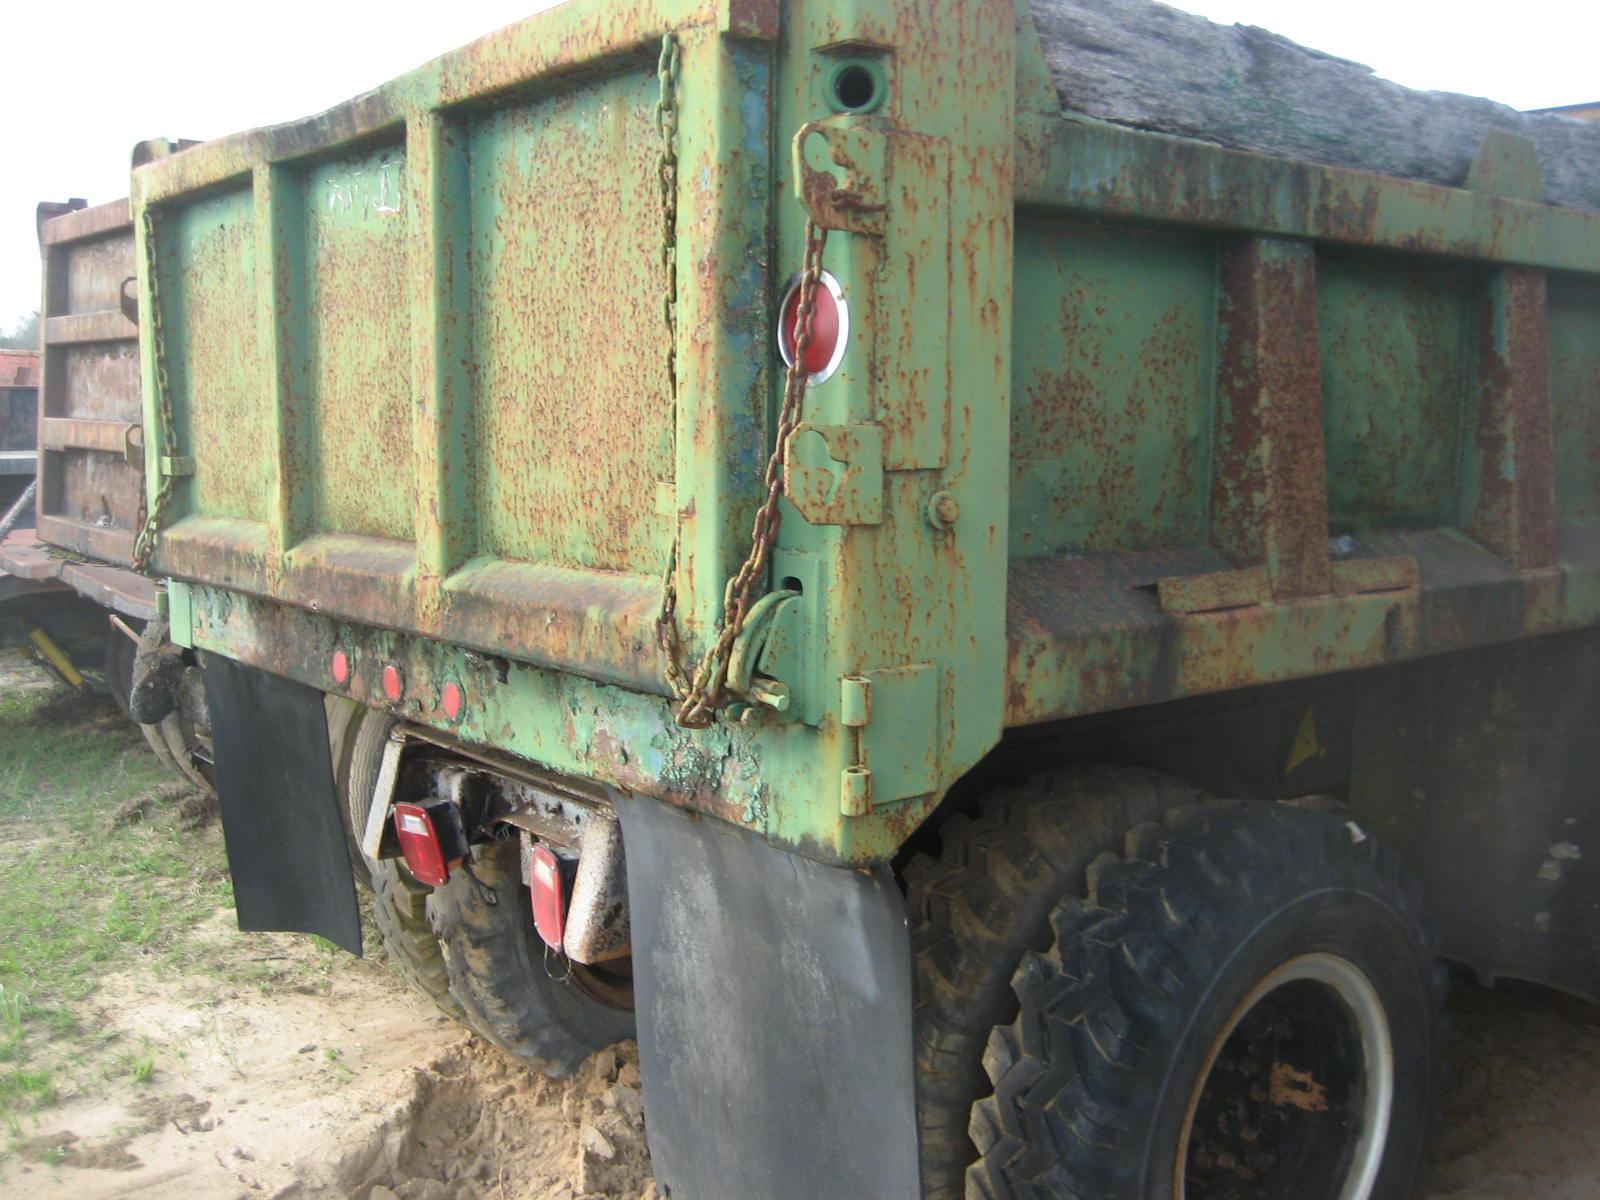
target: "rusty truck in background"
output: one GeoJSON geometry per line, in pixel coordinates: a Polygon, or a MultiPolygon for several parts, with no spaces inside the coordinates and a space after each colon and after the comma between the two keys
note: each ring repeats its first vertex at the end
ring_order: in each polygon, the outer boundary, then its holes
{"type": "MultiPolygon", "coordinates": [[[[1418,1184],[1439,1099],[1445,962],[1600,997],[1595,828],[1600,752],[1600,219],[1566,157],[1547,204],[1539,141],[1475,107],[1410,167],[1391,136],[1317,140],[1289,99],[1250,92],[1274,71],[1339,69],[1244,30],[1211,97],[1246,114],[1224,137],[1105,111],[1080,70],[1116,40],[1068,0],[886,3],[572,0],[318,116],[153,158],[132,171],[144,492],[98,533],[45,497],[40,533],[148,571],[170,636],[140,674],[153,712],[199,678],[241,928],[311,930],[360,949],[354,879],[368,881],[386,948],[441,1008],[542,1070],[563,1073],[595,1047],[638,1036],[654,1167],[673,1197],[1085,1197],[1403,1200],[1418,1184]]],[[[132,416],[61,411],[50,428],[62,474],[124,468],[132,416]]],[[[1173,10],[1118,0],[1117,12],[1186,37],[1173,10]]],[[[1445,103],[1395,92],[1378,107],[1445,103]]]]}
{"type": "MultiPolygon", "coordinates": [[[[0,545],[0,618],[17,624],[22,640],[49,669],[74,687],[101,686],[140,726],[154,754],[179,775],[205,790],[211,786],[205,712],[197,671],[168,652],[156,583],[135,569],[134,535],[143,510],[142,423],[132,225],[126,198],[90,208],[83,200],[40,203],[37,215],[43,274],[40,352],[31,351],[25,417],[14,417],[10,427],[26,441],[26,474],[17,474],[29,499],[12,514],[16,524],[0,545]],[[157,712],[146,712],[134,679],[141,660],[181,679],[160,681],[157,712]]],[[[189,144],[157,142],[143,144],[134,161],[189,144]]]]}

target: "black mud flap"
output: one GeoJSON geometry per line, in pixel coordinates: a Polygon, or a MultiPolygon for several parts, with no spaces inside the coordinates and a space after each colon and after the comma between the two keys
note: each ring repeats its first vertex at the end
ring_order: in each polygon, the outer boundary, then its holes
{"type": "Polygon", "coordinates": [[[624,798],[616,803],[623,824],[632,928],[637,1016],[649,1139],[655,1173],[676,1200],[916,1200],[920,1191],[914,1093],[910,948],[903,900],[886,868],[871,873],[826,867],[774,849],[757,836],[652,800],[624,798]]]}
{"type": "Polygon", "coordinates": [[[199,655],[212,724],[216,783],[240,930],[247,931],[293,931],[319,934],[354,954],[361,954],[360,924],[351,867],[334,784],[323,695],[314,688],[209,653],[199,655]]]}

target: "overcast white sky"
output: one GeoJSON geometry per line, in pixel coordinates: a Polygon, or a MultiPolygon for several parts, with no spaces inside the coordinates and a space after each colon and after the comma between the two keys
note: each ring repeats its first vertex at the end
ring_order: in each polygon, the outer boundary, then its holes
{"type": "MultiPolygon", "coordinates": [[[[0,177],[0,328],[38,307],[38,258],[33,209],[38,201],[83,196],[95,204],[127,195],[127,157],[134,143],[155,136],[206,138],[311,114],[360,93],[442,52],[550,5],[547,0],[458,0],[443,4],[358,5],[331,0],[276,0],[260,5],[191,0],[60,0],[53,4],[19,0],[0,19],[5,64],[0,69],[0,108],[5,130],[0,177]]],[[[1177,6],[1220,21],[1262,25],[1310,46],[1367,63],[1381,74],[1408,86],[1475,93],[1524,109],[1599,100],[1600,5],[1586,0],[1182,0],[1177,6]]]]}

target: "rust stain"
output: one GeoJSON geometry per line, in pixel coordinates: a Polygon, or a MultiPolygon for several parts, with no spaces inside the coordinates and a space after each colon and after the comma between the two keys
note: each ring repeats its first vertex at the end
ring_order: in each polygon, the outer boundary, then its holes
{"type": "Polygon", "coordinates": [[[1308,1073],[1282,1061],[1272,1064],[1270,1082],[1270,1102],[1275,1107],[1293,1107],[1308,1113],[1318,1113],[1328,1111],[1325,1087],[1308,1073]]]}

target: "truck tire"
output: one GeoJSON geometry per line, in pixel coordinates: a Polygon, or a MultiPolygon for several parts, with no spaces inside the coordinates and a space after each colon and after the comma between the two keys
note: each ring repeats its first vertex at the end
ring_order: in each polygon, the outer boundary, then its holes
{"type": "Polygon", "coordinates": [[[1055,938],[1046,951],[1028,953],[1015,975],[1018,1018],[995,1030],[983,1060],[995,1092],[974,1106],[971,1131],[981,1156],[968,1173],[969,1195],[995,1200],[1094,1197],[1181,1200],[1409,1200],[1420,1184],[1441,1087],[1443,974],[1416,887],[1392,855],[1356,827],[1329,814],[1280,805],[1181,810],[1167,824],[1134,829],[1124,857],[1105,855],[1091,868],[1085,893],[1063,897],[1050,916],[1055,938]]]}
{"type": "Polygon", "coordinates": [[[443,955],[426,913],[426,902],[433,889],[413,878],[401,860],[368,860],[359,850],[359,831],[364,830],[388,736],[396,721],[391,717],[368,709],[351,714],[329,706],[330,736],[335,748],[340,800],[353,858],[360,862],[358,877],[365,877],[373,893],[372,914],[385,950],[403,978],[434,1002],[448,1017],[465,1022],[466,1015],[451,996],[443,955]]]}
{"type": "Polygon", "coordinates": [[[968,1134],[972,1105],[991,1090],[981,1061],[992,1030],[1015,1019],[1018,1007],[1011,980],[1025,953],[1049,947],[1050,912],[1062,895],[1083,893],[1087,868],[1101,853],[1121,849],[1127,830],[1199,798],[1197,789],[1162,775],[1137,769],[1092,765],[1053,770],[989,790],[978,816],[955,815],[940,826],[941,853],[916,857],[905,869],[914,958],[916,1003],[914,1048],[924,1196],[929,1200],[956,1200],[965,1195],[965,1173],[978,1154],[968,1134]]]}
{"type": "Polygon", "coordinates": [[[384,743],[380,737],[375,746],[364,744],[363,749],[366,755],[375,755],[369,766],[370,777],[363,786],[351,787],[350,772],[354,762],[357,736],[368,710],[353,700],[325,694],[324,699],[329,738],[330,761],[334,774],[342,827],[345,833],[347,852],[356,882],[370,891],[373,887],[371,864],[360,847],[384,743]]]}
{"type": "Polygon", "coordinates": [[[522,879],[520,843],[513,838],[480,846],[471,870],[454,870],[448,883],[428,897],[428,914],[445,954],[451,994],[467,1015],[467,1022],[503,1050],[553,1078],[570,1074],[591,1052],[635,1036],[631,981],[624,968],[601,970],[583,967],[550,954],[534,929],[529,891],[522,879]]]}
{"type": "MultiPolygon", "coordinates": [[[[175,711],[158,723],[135,723],[155,757],[171,772],[209,794],[214,791],[213,781],[195,766],[190,751],[192,740],[183,717],[175,711]]],[[[103,668],[108,690],[120,711],[132,720],[129,702],[136,646],[125,634],[113,627],[107,631],[103,668]]]]}

